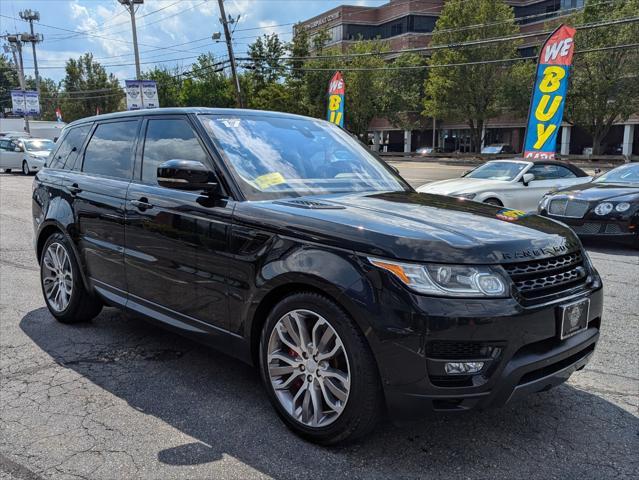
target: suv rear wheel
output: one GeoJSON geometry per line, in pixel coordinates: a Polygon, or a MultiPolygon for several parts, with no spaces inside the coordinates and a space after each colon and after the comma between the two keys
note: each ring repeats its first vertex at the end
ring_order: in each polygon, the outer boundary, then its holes
{"type": "Polygon", "coordinates": [[[285,424],[299,435],[311,441],[326,445],[353,440],[371,431],[380,418],[383,404],[381,386],[373,356],[365,339],[344,311],[329,299],[314,293],[299,293],[284,299],[271,311],[262,333],[260,345],[260,362],[262,377],[272,403],[285,424]]]}
{"type": "Polygon", "coordinates": [[[69,241],[66,236],[61,233],[55,233],[48,238],[43,248],[40,263],[42,291],[48,308],[52,315],[59,321],[63,323],[75,323],[90,320],[99,314],[102,308],[101,301],[88,293],[83,284],[78,264],[69,241]]]}

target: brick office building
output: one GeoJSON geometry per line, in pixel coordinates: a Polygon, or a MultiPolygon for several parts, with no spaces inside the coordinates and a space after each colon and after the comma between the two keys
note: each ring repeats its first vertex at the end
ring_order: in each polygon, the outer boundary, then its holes
{"type": "MultiPolygon", "coordinates": [[[[337,47],[345,51],[351,42],[361,39],[381,39],[387,41],[392,51],[429,46],[432,32],[445,0],[390,0],[388,4],[372,7],[342,5],[295,25],[295,30],[304,29],[312,36],[324,30],[329,34],[328,46],[337,47]]],[[[433,135],[433,119],[422,118],[422,129],[410,131],[400,131],[385,118],[374,118],[370,125],[370,132],[374,139],[390,151],[413,151],[421,146],[432,146],[434,138],[437,145],[451,151],[469,151],[471,147],[468,127],[462,123],[435,121],[435,135],[433,135]]],[[[544,32],[546,21],[572,12],[584,4],[584,0],[506,0],[513,8],[522,33],[544,32]]],[[[510,143],[518,153],[522,149],[525,126],[525,119],[505,115],[488,121],[486,128],[485,143],[510,143]]],[[[639,123],[639,116],[635,115],[624,124],[614,125],[604,141],[610,151],[622,150],[623,155],[639,154],[639,133],[634,135],[635,125],[639,123]]],[[[591,146],[591,140],[588,134],[581,129],[564,124],[557,140],[561,154],[581,154],[584,148],[591,146]]],[[[533,55],[546,35],[526,38],[520,50],[523,57],[533,55]]],[[[416,110],[421,109],[421,105],[417,105],[416,110]]]]}

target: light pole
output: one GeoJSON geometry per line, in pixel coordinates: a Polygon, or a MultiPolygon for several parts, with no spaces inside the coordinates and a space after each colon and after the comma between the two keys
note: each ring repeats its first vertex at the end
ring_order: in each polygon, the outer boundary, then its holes
{"type": "Polygon", "coordinates": [[[118,0],[122,5],[126,7],[130,14],[131,20],[132,29],[132,33],[134,48],[135,61],[136,65],[136,79],[140,80],[141,76],[140,65],[140,61],[138,47],[136,26],[135,13],[135,4],[143,4],[145,0],[118,0]]]}
{"type": "Polygon", "coordinates": [[[24,20],[29,22],[31,35],[25,40],[23,33],[23,41],[27,41],[31,43],[32,47],[34,63],[36,89],[38,92],[38,96],[40,93],[40,79],[37,60],[36,49],[36,44],[43,41],[43,36],[40,34],[35,35],[33,22],[40,20],[39,12],[28,9],[27,10],[21,11],[19,15],[24,20]]]}
{"type": "Polygon", "coordinates": [[[234,80],[238,107],[241,108],[243,107],[241,91],[233,49],[231,35],[228,24],[235,21],[227,18],[225,12],[223,0],[218,0],[219,7],[221,16],[220,21],[222,23],[226,40],[232,75],[234,80]]]}
{"type": "Polygon", "coordinates": [[[30,134],[30,127],[28,117],[26,110],[26,101],[24,94],[26,88],[24,76],[21,36],[29,35],[25,33],[21,35],[7,35],[6,39],[10,44],[17,70],[21,91],[22,89],[23,101],[23,110],[24,128],[26,133],[30,134]],[[17,50],[17,56],[15,55],[17,50]]]}

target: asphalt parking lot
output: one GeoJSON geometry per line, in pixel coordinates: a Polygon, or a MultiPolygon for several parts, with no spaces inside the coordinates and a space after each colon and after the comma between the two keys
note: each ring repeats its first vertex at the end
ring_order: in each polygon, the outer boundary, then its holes
{"type": "MultiPolygon", "coordinates": [[[[309,444],[290,434],[271,409],[255,370],[204,347],[110,308],[89,324],[73,326],[58,324],[46,310],[39,286],[37,263],[31,246],[32,232],[30,213],[31,177],[0,173],[0,479],[68,479],[341,478],[397,478],[490,479],[495,478],[570,479],[638,478],[639,466],[639,251],[614,246],[586,245],[605,282],[605,308],[601,340],[591,363],[562,386],[500,409],[454,416],[435,416],[399,428],[386,422],[368,438],[352,446],[328,449],[309,444]]],[[[399,167],[413,184],[461,173],[445,166],[399,167]]]]}

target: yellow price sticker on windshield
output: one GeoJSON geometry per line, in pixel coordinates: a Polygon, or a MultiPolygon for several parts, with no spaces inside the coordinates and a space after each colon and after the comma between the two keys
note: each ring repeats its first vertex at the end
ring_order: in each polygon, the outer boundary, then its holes
{"type": "Polygon", "coordinates": [[[256,184],[259,188],[263,190],[268,188],[272,186],[278,185],[286,182],[283,176],[278,172],[274,172],[268,174],[262,175],[258,177],[254,180],[256,184]]]}

